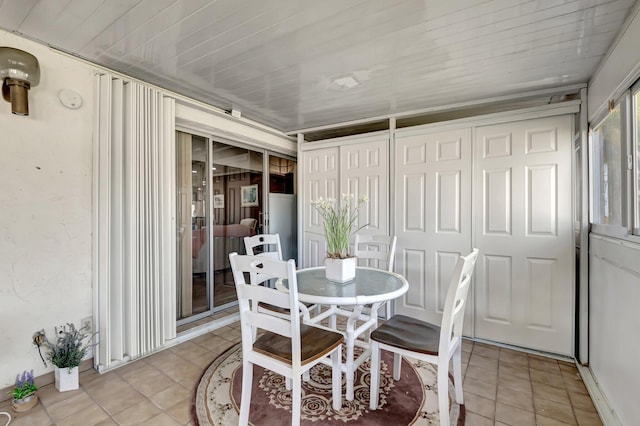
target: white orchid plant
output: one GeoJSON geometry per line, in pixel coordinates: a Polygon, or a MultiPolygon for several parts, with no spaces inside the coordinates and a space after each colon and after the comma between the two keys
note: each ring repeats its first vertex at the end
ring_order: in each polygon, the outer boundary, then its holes
{"type": "Polygon", "coordinates": [[[329,198],[325,199],[321,197],[318,200],[310,202],[318,211],[323,218],[324,226],[324,231],[327,247],[327,257],[331,258],[342,259],[350,257],[349,253],[349,244],[351,236],[368,225],[357,227],[358,211],[361,206],[368,201],[368,196],[359,197],[354,207],[354,196],[351,194],[342,194],[341,203],[337,204],[337,200],[329,198]]]}

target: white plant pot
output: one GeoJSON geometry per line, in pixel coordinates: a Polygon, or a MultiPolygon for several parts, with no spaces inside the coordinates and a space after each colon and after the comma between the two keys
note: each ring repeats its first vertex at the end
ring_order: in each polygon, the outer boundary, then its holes
{"type": "Polygon", "coordinates": [[[357,257],[351,257],[349,258],[343,259],[325,258],[325,273],[327,279],[334,282],[345,283],[351,281],[355,278],[356,273],[357,257]]]}
{"type": "Polygon", "coordinates": [[[58,391],[63,392],[67,391],[76,390],[79,388],[78,367],[68,368],[61,368],[55,367],[54,371],[55,377],[55,386],[58,391]]]}

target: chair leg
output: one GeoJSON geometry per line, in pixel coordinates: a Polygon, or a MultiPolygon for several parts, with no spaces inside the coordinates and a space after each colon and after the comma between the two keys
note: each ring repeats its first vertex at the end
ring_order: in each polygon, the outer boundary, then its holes
{"type": "Polygon", "coordinates": [[[399,353],[394,353],[393,372],[393,377],[395,381],[396,381],[400,380],[401,374],[402,357],[399,353]]]}
{"type": "Polygon", "coordinates": [[[371,345],[371,350],[370,385],[370,410],[376,410],[378,406],[379,383],[380,381],[380,349],[378,343],[372,340],[371,345]]]}
{"type": "Polygon", "coordinates": [[[293,377],[292,392],[292,426],[299,426],[301,418],[301,401],[302,397],[301,376],[298,374],[293,377]]]}
{"type": "Polygon", "coordinates": [[[453,372],[455,391],[456,402],[461,405],[464,404],[463,395],[461,368],[461,347],[462,346],[458,345],[453,354],[453,372]]]}
{"type": "Polygon", "coordinates": [[[353,332],[347,331],[346,342],[346,377],[346,396],[347,401],[354,401],[354,378],[355,374],[354,357],[354,353],[355,337],[353,332]]]}
{"type": "Polygon", "coordinates": [[[449,406],[448,383],[448,359],[445,364],[443,361],[438,364],[437,378],[438,400],[439,406],[440,426],[449,426],[449,406]]]}
{"type": "Polygon", "coordinates": [[[243,426],[248,425],[249,414],[250,410],[251,400],[252,385],[253,379],[253,364],[244,360],[243,363],[242,390],[241,397],[241,403],[239,419],[239,426],[243,426]]]}
{"type": "MultiPolygon", "coordinates": [[[[334,329],[332,330],[337,330],[337,316],[335,313],[329,317],[329,328],[334,329]]],[[[331,305],[329,309],[335,310],[338,307],[335,305],[331,305]]]]}
{"type": "Polygon", "coordinates": [[[333,401],[332,405],[335,412],[339,411],[342,407],[342,403],[341,399],[342,395],[342,370],[341,366],[342,360],[342,349],[341,345],[331,354],[332,364],[332,393],[333,401]]]}

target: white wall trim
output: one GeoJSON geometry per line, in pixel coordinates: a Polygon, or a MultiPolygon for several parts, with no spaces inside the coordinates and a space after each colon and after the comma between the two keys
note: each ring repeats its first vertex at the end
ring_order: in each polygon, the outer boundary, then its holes
{"type": "Polygon", "coordinates": [[[406,118],[416,116],[482,106],[488,104],[512,101],[519,101],[547,96],[553,96],[578,92],[581,89],[587,86],[586,82],[576,84],[532,91],[509,95],[498,96],[479,100],[464,102],[397,113],[357,120],[310,128],[285,131],[286,135],[293,135],[299,133],[310,133],[362,124],[370,123],[376,121],[384,121],[393,118],[406,118]]]}
{"type": "Polygon", "coordinates": [[[637,36],[640,32],[640,2],[636,2],[611,46],[589,82],[589,110],[588,117],[590,121],[605,115],[608,107],[608,101],[612,99],[617,100],[640,76],[640,56],[637,52],[637,36]]]}
{"type": "Polygon", "coordinates": [[[307,151],[324,148],[333,147],[338,147],[355,143],[365,143],[371,141],[376,141],[382,138],[389,138],[389,130],[384,130],[375,132],[365,133],[335,138],[302,143],[299,147],[299,151],[307,151]]]}
{"type": "Polygon", "coordinates": [[[590,396],[599,415],[601,420],[605,426],[622,426],[622,425],[615,412],[611,407],[605,395],[601,390],[591,371],[588,367],[576,363],[576,365],[590,396]]]}
{"type": "Polygon", "coordinates": [[[239,321],[240,318],[239,313],[235,313],[206,323],[192,328],[180,333],[170,342],[168,342],[166,347],[173,346],[179,344],[224,327],[239,321]]]}
{"type": "Polygon", "coordinates": [[[247,126],[245,123],[235,119],[232,120],[227,117],[221,117],[208,111],[188,105],[184,103],[176,103],[176,126],[194,130],[204,134],[233,141],[244,143],[252,147],[263,149],[267,149],[287,155],[296,156],[297,152],[297,145],[294,138],[281,134],[277,134],[258,128],[247,126]]]}
{"type": "Polygon", "coordinates": [[[511,122],[552,116],[578,113],[580,110],[581,100],[577,100],[560,103],[527,108],[505,112],[494,113],[483,115],[427,124],[402,128],[396,130],[396,135],[410,135],[414,133],[423,133],[425,129],[440,131],[450,129],[455,129],[463,126],[472,127],[506,123],[511,122]]]}

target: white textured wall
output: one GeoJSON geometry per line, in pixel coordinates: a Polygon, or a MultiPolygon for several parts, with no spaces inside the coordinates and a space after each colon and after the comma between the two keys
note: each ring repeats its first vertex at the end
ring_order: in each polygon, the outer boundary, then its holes
{"type": "Polygon", "coordinates": [[[623,425],[637,424],[640,417],[640,405],[638,404],[637,387],[640,382],[640,371],[637,367],[640,350],[640,312],[637,305],[640,300],[640,245],[615,239],[597,236],[592,234],[590,238],[590,314],[589,318],[590,338],[589,351],[590,369],[613,410],[623,425]]]}
{"type": "MultiPolygon", "coordinates": [[[[41,83],[29,93],[30,117],[23,117],[11,115],[10,105],[0,98],[0,389],[12,385],[16,375],[24,370],[34,369],[37,376],[50,371],[51,367],[45,368],[32,341],[33,332],[43,329],[52,337],[54,326],[72,322],[79,326],[82,319],[93,316],[92,271],[92,229],[93,121],[94,99],[93,68],[85,63],[58,53],[42,45],[0,30],[0,45],[24,50],[36,56],[41,66],[41,83]],[[69,88],[83,97],[83,106],[76,110],[67,109],[58,101],[58,91],[69,88]]],[[[183,99],[176,114],[181,125],[285,153],[296,153],[296,144],[292,139],[277,131],[244,119],[240,120],[215,113],[183,99]]]]}
{"type": "Polygon", "coordinates": [[[588,92],[588,117],[591,122],[607,109],[608,100],[618,98],[640,75],[640,51],[639,47],[640,33],[640,1],[633,9],[631,21],[620,39],[589,83],[588,92]]]}
{"type": "Polygon", "coordinates": [[[11,115],[10,104],[0,98],[0,388],[12,385],[16,374],[26,369],[34,369],[37,376],[49,370],[45,368],[32,341],[32,333],[43,328],[52,337],[54,326],[70,322],[79,325],[81,319],[92,315],[92,290],[91,285],[92,131],[93,91],[92,69],[78,61],[57,53],[43,46],[0,30],[0,45],[24,50],[36,56],[41,66],[41,83],[29,92],[30,117],[11,115]],[[63,107],[56,96],[61,89],[72,89],[83,97],[84,105],[75,111],[63,107]]]}

